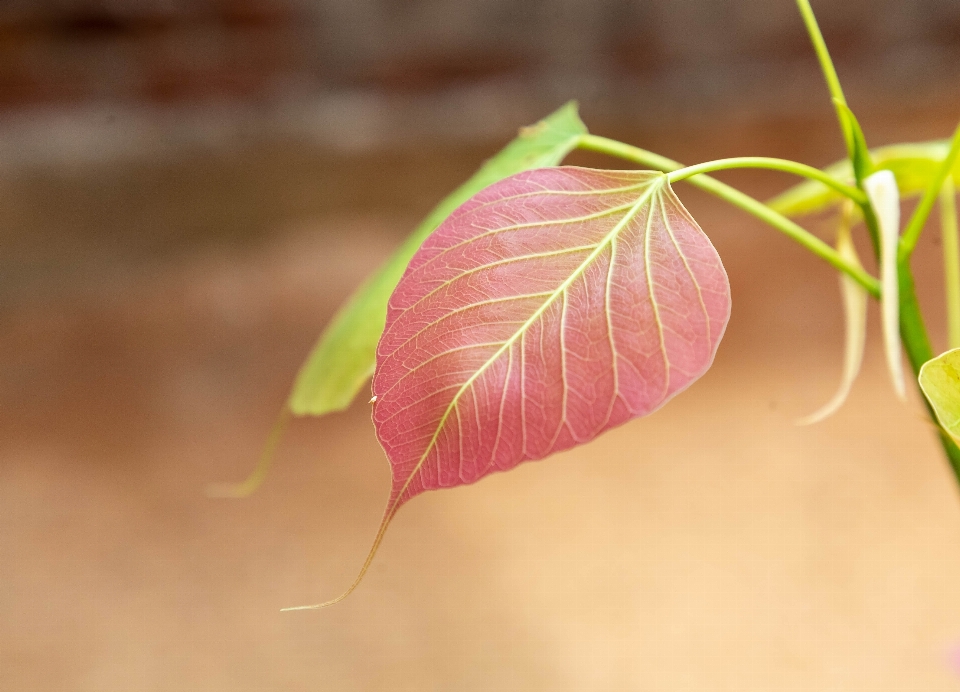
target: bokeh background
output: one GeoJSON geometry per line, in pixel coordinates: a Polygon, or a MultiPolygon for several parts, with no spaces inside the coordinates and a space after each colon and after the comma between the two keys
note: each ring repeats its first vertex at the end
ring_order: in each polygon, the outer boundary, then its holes
{"type": "MultiPolygon", "coordinates": [[[[336,306],[434,204],[523,126],[575,97],[590,128],[690,163],[734,154],[784,156],[821,166],[843,155],[829,102],[793,2],[778,0],[8,0],[0,5],[0,689],[25,691],[484,690],[780,690],[956,690],[960,673],[960,498],[916,397],[897,403],[884,374],[874,311],[865,370],[844,410],[822,425],[800,429],[792,422],[829,398],[840,370],[842,327],[836,280],[828,268],[770,229],[688,187],[679,192],[718,247],[731,276],[735,312],[713,370],[661,412],[613,431],[590,445],[457,490],[423,495],[399,513],[366,581],[347,602],[324,612],[281,614],[278,608],[332,597],[353,580],[380,518],[390,479],[363,401],[346,413],[293,424],[265,487],[248,501],[212,500],[203,493],[210,482],[240,479],[251,469],[299,365],[336,306]]],[[[954,0],[814,1],[849,97],[872,145],[948,136],[960,113],[960,5],[954,0]]],[[[936,224],[922,240],[917,261],[921,295],[938,348],[944,345],[936,224]]],[[[740,171],[721,176],[762,198],[794,182],[778,174],[740,171]]],[[[590,166],[617,163],[577,153],[570,160],[590,166]]],[[[813,219],[809,227],[829,239],[830,219],[813,219]]]]}

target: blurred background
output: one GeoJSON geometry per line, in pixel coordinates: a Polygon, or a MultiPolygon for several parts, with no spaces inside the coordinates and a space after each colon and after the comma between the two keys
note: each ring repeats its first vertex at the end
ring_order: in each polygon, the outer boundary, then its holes
{"type": "MultiPolygon", "coordinates": [[[[833,272],[776,233],[690,188],[677,189],[718,248],[731,276],[735,312],[714,368],[691,390],[651,417],[625,426],[584,447],[473,486],[419,497],[398,515],[366,581],[348,601],[326,612],[279,614],[279,608],[332,597],[352,581],[379,521],[390,478],[362,401],[347,413],[293,424],[266,486],[247,501],[213,500],[203,494],[209,482],[241,479],[252,467],[297,369],[337,305],[441,198],[524,126],[575,98],[589,127],[689,163],[726,156],[769,154],[824,166],[844,153],[825,90],[793,1],[775,0],[8,0],[0,4],[0,688],[15,690],[738,690],[954,690],[960,679],[960,498],[916,397],[898,404],[884,374],[874,311],[865,370],[844,410],[822,425],[799,429],[792,422],[830,397],[840,370],[842,325],[833,272]]],[[[872,145],[947,137],[960,114],[960,5],[954,0],[849,0],[813,2],[848,95],[872,145]]],[[[933,223],[916,258],[922,299],[938,349],[944,347],[938,237],[933,223]]],[[[721,176],[762,199],[794,182],[778,174],[738,171],[721,176]]],[[[571,162],[608,167],[617,162],[575,153],[571,162]]],[[[809,228],[829,239],[831,219],[812,219],[809,228]]]]}

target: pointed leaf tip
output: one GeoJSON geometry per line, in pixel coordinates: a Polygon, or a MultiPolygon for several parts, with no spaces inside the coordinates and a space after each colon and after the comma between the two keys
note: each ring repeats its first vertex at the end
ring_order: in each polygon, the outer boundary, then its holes
{"type": "Polygon", "coordinates": [[[472,483],[489,474],[581,444],[630,419],[651,413],[709,369],[730,315],[730,289],[726,273],[712,244],[672,191],[664,173],[644,171],[608,171],[563,167],[542,168],[514,175],[483,190],[449,216],[416,252],[388,303],[386,325],[377,349],[377,366],[373,382],[373,421],[392,468],[392,491],[377,534],[353,585],[332,601],[284,610],[324,608],[344,600],[362,581],[395,514],[402,504],[423,491],[472,483]]]}
{"type": "Polygon", "coordinates": [[[394,474],[386,518],[406,501],[423,491],[472,483],[489,474],[581,444],[630,419],[651,413],[709,369],[729,318],[730,298],[728,279],[716,251],[660,173],[560,167],[520,173],[484,190],[455,212],[420,248],[391,298],[373,383],[375,427],[394,474]]]}
{"type": "Polygon", "coordinates": [[[883,331],[887,364],[895,392],[899,398],[905,399],[906,393],[902,362],[899,323],[899,282],[897,260],[899,240],[900,202],[896,179],[890,170],[881,170],[864,179],[864,187],[878,220],[880,247],[881,309],[883,331]]]}

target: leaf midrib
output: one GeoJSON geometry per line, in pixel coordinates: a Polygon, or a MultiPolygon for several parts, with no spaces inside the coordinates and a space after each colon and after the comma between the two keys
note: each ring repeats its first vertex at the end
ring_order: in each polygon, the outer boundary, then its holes
{"type": "Polygon", "coordinates": [[[444,412],[429,443],[417,463],[408,476],[404,484],[392,501],[392,505],[387,512],[388,516],[392,515],[399,506],[403,495],[433,449],[451,413],[455,409],[460,398],[485,371],[506,351],[543,315],[546,310],[559,296],[564,294],[571,284],[584,273],[600,254],[620,233],[627,224],[634,219],[647,200],[661,189],[666,178],[662,176],[649,182],[649,186],[624,216],[614,227],[597,245],[591,253],[571,274],[524,323],[472,376],[465,381],[444,412]]]}

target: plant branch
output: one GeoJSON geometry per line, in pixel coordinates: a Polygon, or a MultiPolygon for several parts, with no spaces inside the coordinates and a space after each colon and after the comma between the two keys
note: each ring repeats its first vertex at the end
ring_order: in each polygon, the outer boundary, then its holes
{"type": "Polygon", "coordinates": [[[836,99],[841,103],[846,104],[846,102],[839,79],[815,16],[808,0],[796,0],[797,4],[815,51],[829,89],[832,98],[836,99]]]}
{"type": "MultiPolygon", "coordinates": [[[[859,283],[874,297],[880,297],[880,286],[878,280],[842,256],[833,248],[794,222],[752,197],[705,174],[699,174],[689,178],[688,182],[725,200],[771,225],[859,283]]],[[[666,172],[672,172],[684,168],[682,164],[670,159],[624,143],[595,135],[583,135],[578,144],[579,148],[603,153],[666,172]]]]}
{"type": "Polygon", "coordinates": [[[736,157],[720,159],[686,167],[672,172],[667,176],[671,183],[686,179],[695,175],[722,170],[741,168],[761,168],[782,171],[821,182],[861,205],[867,204],[867,197],[863,191],[855,187],[849,186],[822,170],[794,161],[776,158],[764,157],[736,157]]]}
{"type": "Polygon", "coordinates": [[[944,182],[951,171],[954,163],[960,153],[960,126],[959,124],[951,140],[951,147],[936,174],[925,191],[901,237],[899,252],[899,260],[904,263],[908,260],[914,249],[934,204],[941,191],[944,182]]]}
{"type": "MultiPolygon", "coordinates": [[[[908,264],[901,263],[899,272],[900,318],[901,339],[915,376],[919,376],[920,367],[934,356],[916,296],[913,279],[908,264]]],[[[921,397],[934,424],[938,426],[940,441],[956,480],[960,485],[960,449],[950,436],[940,427],[936,415],[925,396],[921,393],[921,397]]]]}
{"type": "Polygon", "coordinates": [[[827,85],[830,94],[834,102],[843,137],[851,157],[856,148],[854,133],[850,131],[843,112],[846,105],[846,100],[834,65],[813,11],[808,0],[796,0],[797,5],[811,41],[827,85]]]}

